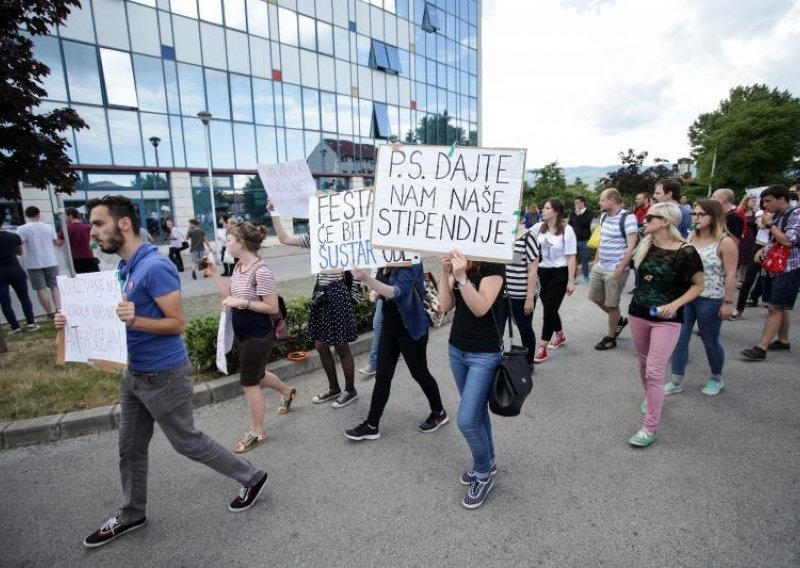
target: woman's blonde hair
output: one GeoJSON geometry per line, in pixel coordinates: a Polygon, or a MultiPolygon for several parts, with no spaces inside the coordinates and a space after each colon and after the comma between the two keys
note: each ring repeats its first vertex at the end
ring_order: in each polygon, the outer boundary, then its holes
{"type": "Polygon", "coordinates": [[[265,226],[255,226],[247,222],[239,223],[228,229],[228,233],[239,241],[245,249],[251,252],[256,253],[260,250],[262,242],[266,237],[267,231],[265,226]]]}
{"type": "MultiPolygon", "coordinates": [[[[756,202],[756,196],[745,194],[739,204],[739,208],[746,213],[747,211],[747,205],[750,199],[752,199],[756,202]]],[[[758,204],[754,205],[754,209],[756,209],[757,205],[758,204]]]]}
{"type": "MultiPolygon", "coordinates": [[[[711,217],[710,231],[712,236],[715,240],[721,240],[727,233],[725,217],[721,203],[713,199],[698,199],[693,206],[699,207],[703,212],[711,217]]],[[[699,229],[692,230],[690,242],[699,236],[699,229]]]]}
{"type": "MultiPolygon", "coordinates": [[[[669,221],[669,236],[671,240],[682,243],[685,242],[678,229],[682,219],[681,209],[678,205],[671,203],[656,203],[651,205],[648,211],[647,215],[657,215],[663,217],[669,221]]],[[[653,236],[650,234],[643,238],[633,253],[634,266],[638,268],[647,255],[653,242],[653,236]]]]}

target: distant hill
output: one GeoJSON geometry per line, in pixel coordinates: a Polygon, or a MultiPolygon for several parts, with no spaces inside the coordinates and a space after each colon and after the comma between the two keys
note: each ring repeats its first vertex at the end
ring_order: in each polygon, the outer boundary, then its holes
{"type": "MultiPolygon", "coordinates": [[[[608,172],[617,170],[620,166],[620,164],[607,166],[590,166],[586,165],[573,167],[561,167],[568,184],[573,183],[576,178],[580,177],[582,181],[592,188],[596,181],[606,176],[608,172]]],[[[524,177],[525,181],[530,185],[534,184],[535,178],[532,170],[527,170],[524,177]]]]}

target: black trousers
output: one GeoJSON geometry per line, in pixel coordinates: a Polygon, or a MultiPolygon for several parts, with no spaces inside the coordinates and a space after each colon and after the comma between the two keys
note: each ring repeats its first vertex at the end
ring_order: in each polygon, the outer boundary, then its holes
{"type": "Polygon", "coordinates": [[[179,272],[184,272],[184,267],[183,262],[181,254],[182,249],[175,247],[170,247],[168,256],[170,260],[174,263],[176,267],[179,272]]]}
{"type": "Polygon", "coordinates": [[[428,333],[416,340],[412,339],[409,333],[404,330],[399,333],[394,333],[386,328],[385,320],[380,336],[375,383],[367,422],[372,426],[377,427],[389,398],[391,386],[397,363],[401,353],[413,379],[419,384],[428,401],[432,412],[441,412],[443,408],[438,384],[428,369],[426,352],[428,339],[428,333]]]}
{"type": "MultiPolygon", "coordinates": [[[[536,340],[535,333],[532,327],[533,312],[527,315],[524,312],[524,308],[525,300],[521,298],[510,298],[511,306],[514,322],[519,332],[520,338],[523,345],[528,351],[527,358],[529,363],[532,363],[536,348],[536,340]]],[[[536,303],[536,297],[534,297],[534,308],[536,303]]]]}
{"type": "Polygon", "coordinates": [[[752,255],[745,274],[745,277],[739,292],[736,309],[740,313],[744,311],[745,305],[749,295],[750,298],[757,301],[761,294],[760,278],[758,278],[761,270],[761,265],[752,258],[760,250],[764,248],[765,245],[755,244],[752,251],[752,255]]]}
{"type": "Polygon", "coordinates": [[[543,311],[543,322],[541,340],[547,342],[551,340],[553,333],[563,331],[561,319],[558,312],[565,295],[569,276],[567,267],[545,268],[539,267],[538,274],[541,289],[540,294],[543,311]]]}

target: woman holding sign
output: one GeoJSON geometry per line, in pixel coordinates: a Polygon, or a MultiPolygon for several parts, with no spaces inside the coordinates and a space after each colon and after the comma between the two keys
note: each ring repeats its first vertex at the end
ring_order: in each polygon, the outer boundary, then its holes
{"type": "Polygon", "coordinates": [[[471,509],[481,506],[493,485],[492,476],[497,473],[497,468],[488,409],[488,398],[496,368],[503,356],[500,334],[506,320],[503,298],[501,292],[504,282],[504,266],[499,264],[469,261],[459,250],[453,250],[449,258],[442,258],[442,272],[439,302],[443,314],[455,307],[448,348],[451,368],[461,397],[457,420],[460,429],[470,448],[474,465],[460,476],[461,483],[470,487],[462,501],[463,506],[471,509]]]}
{"type": "Polygon", "coordinates": [[[257,255],[266,234],[266,227],[256,227],[248,223],[240,223],[229,229],[226,236],[226,246],[231,255],[240,259],[228,282],[220,275],[215,264],[207,259],[202,267],[206,276],[211,276],[224,297],[223,308],[231,308],[233,328],[238,347],[238,356],[241,368],[240,381],[251,416],[251,427],[234,447],[234,452],[243,454],[268,438],[263,426],[265,410],[265,402],[261,390],[262,385],[282,393],[282,398],[277,413],[287,414],[296,395],[296,389],[289,387],[274,374],[265,371],[274,340],[271,314],[277,314],[279,310],[277,288],[271,271],[257,255]]]}
{"type": "MultiPolygon", "coordinates": [[[[357,326],[351,296],[352,277],[347,278],[345,273],[322,273],[317,275],[312,298],[309,317],[309,334],[318,353],[329,383],[328,388],[312,398],[312,403],[319,404],[332,401],[332,408],[341,408],[349,404],[358,397],[354,382],[355,368],[354,358],[348,344],[357,338],[357,326]],[[329,346],[333,346],[340,360],[345,379],[345,389],[341,391],[336,371],[336,364],[329,346]]],[[[273,224],[279,240],[282,244],[310,248],[311,244],[309,235],[289,235],[283,226],[280,217],[273,216],[273,224]]],[[[273,211],[272,204],[268,202],[267,209],[273,211]]]]}
{"type": "Polygon", "coordinates": [[[376,380],[368,417],[363,423],[356,427],[345,431],[345,436],[354,441],[379,439],[380,435],[378,427],[381,416],[389,398],[391,383],[401,353],[413,378],[420,386],[428,401],[431,411],[426,420],[417,427],[423,433],[434,432],[449,421],[442,404],[439,388],[427,365],[428,322],[422,301],[425,291],[422,263],[418,263],[408,267],[387,267],[379,270],[375,279],[357,267],[353,269],[354,277],[382,296],[382,324],[378,350],[376,380]]]}

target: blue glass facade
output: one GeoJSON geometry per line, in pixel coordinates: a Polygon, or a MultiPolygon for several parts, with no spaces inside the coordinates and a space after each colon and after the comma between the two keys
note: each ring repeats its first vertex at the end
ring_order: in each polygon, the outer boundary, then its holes
{"type": "MultiPolygon", "coordinates": [[[[182,0],[83,0],[83,6],[50,36],[36,38],[36,55],[51,68],[43,111],[59,106],[73,106],[91,127],[68,135],[72,160],[84,173],[101,168],[143,179],[141,172],[158,165],[171,175],[181,170],[199,173],[207,167],[204,129],[196,114],[203,110],[211,111],[211,159],[214,170],[226,170],[233,188],[237,174],[254,174],[257,164],[316,158],[318,174],[369,174],[375,145],[394,135],[403,141],[426,117],[447,112],[452,126],[475,144],[478,138],[478,62],[479,0],[182,0]],[[345,142],[352,156],[334,156],[342,146],[345,142]],[[159,137],[158,156],[148,139],[159,137]],[[361,166],[349,171],[344,158],[361,166]]],[[[95,189],[85,173],[83,191],[95,189]]]]}

